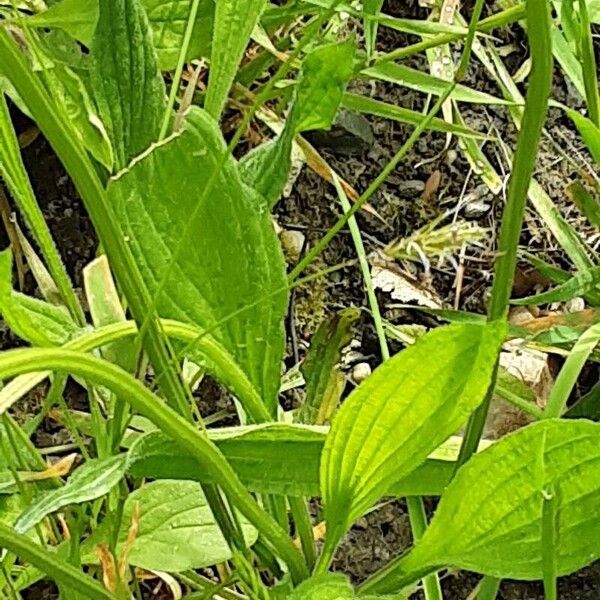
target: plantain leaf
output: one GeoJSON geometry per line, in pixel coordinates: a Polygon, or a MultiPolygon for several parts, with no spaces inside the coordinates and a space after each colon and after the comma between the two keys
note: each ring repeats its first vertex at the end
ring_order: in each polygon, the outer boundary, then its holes
{"type": "Polygon", "coordinates": [[[302,373],[306,382],[306,398],[297,415],[297,421],[302,423],[322,425],[328,423],[340,399],[341,391],[338,381],[346,381],[339,368],[342,350],[351,340],[352,326],[359,317],[359,311],[355,309],[347,309],[332,317],[321,324],[314,335],[308,352],[301,367],[302,373]]]}
{"type": "Polygon", "coordinates": [[[89,46],[93,37],[99,14],[98,0],[63,0],[51,6],[47,10],[32,16],[23,22],[27,26],[46,28],[58,27],[67,33],[76,40],[81,41],[84,45],[89,46]]]}
{"type": "Polygon", "coordinates": [[[386,596],[360,595],[356,594],[351,584],[345,575],[336,573],[330,573],[326,575],[314,576],[304,582],[294,589],[292,593],[286,596],[286,600],[375,600],[379,599],[384,600],[405,600],[409,596],[401,595],[386,596]]]}
{"type": "Polygon", "coordinates": [[[56,63],[54,68],[45,70],[45,79],[54,91],[54,98],[72,124],[75,132],[80,142],[98,162],[110,170],[114,163],[113,149],[103,124],[98,115],[84,83],[80,77],[70,68],[56,63]]]}
{"type": "MultiPolygon", "coordinates": [[[[320,496],[319,475],[319,465],[328,428],[275,424],[216,429],[210,429],[208,433],[210,438],[224,455],[245,485],[253,492],[291,496],[320,496]]],[[[208,477],[191,455],[183,453],[174,441],[156,430],[138,438],[132,445],[129,452],[129,471],[134,477],[160,479],[187,479],[204,483],[219,483],[208,477]]],[[[460,439],[456,439],[436,449],[424,463],[408,476],[390,486],[384,495],[399,497],[411,495],[440,496],[452,477],[460,439]]]]}
{"type": "Polygon", "coordinates": [[[473,571],[500,578],[534,580],[543,578],[542,517],[545,500],[553,500],[556,508],[556,544],[551,550],[558,576],[569,574],[590,563],[600,556],[600,521],[597,517],[600,507],[600,425],[580,420],[546,420],[531,425],[508,436],[474,457],[461,469],[444,494],[433,519],[424,536],[412,551],[390,568],[386,568],[387,575],[365,586],[371,592],[388,592],[397,589],[414,573],[432,570],[445,566],[473,571]]]}
{"type": "Polygon", "coordinates": [[[470,414],[483,400],[490,386],[498,354],[505,335],[506,325],[499,322],[489,325],[457,324],[439,328],[425,335],[414,344],[382,365],[348,397],[336,415],[325,444],[321,465],[321,484],[326,513],[328,543],[334,545],[354,520],[360,516],[396,482],[404,478],[425,460],[430,453],[461,426],[470,414]]]}
{"type": "Polygon", "coordinates": [[[291,154],[294,137],[301,132],[311,129],[329,129],[333,123],[347,84],[353,73],[353,60],[355,52],[355,41],[350,39],[343,42],[324,46],[316,49],[305,58],[297,85],[289,116],[283,130],[275,140],[268,141],[246,155],[241,162],[242,176],[245,182],[256,189],[267,201],[268,206],[272,207],[278,200],[286,184],[291,166],[291,154]]]}
{"type": "Polygon", "coordinates": [[[568,116],[574,123],[596,164],[600,166],[600,129],[595,124],[595,123],[575,110],[563,107],[568,116]]]}
{"type": "Polygon", "coordinates": [[[537,295],[511,300],[511,304],[516,305],[536,305],[567,301],[575,297],[586,295],[591,292],[600,291],[600,266],[585,271],[581,271],[567,281],[548,291],[537,295]]]}
{"type": "Polygon", "coordinates": [[[329,129],[334,120],[346,87],[353,73],[353,61],[355,53],[356,42],[352,37],[342,42],[328,45],[318,48],[309,54],[304,60],[300,79],[296,91],[295,99],[290,113],[289,120],[295,133],[316,129],[329,129]]]}
{"type": "Polygon", "coordinates": [[[67,311],[41,300],[16,292],[12,288],[12,255],[10,249],[0,252],[0,314],[13,332],[21,338],[36,346],[60,346],[81,332],[79,328],[69,315],[67,311]]]}
{"type": "Polygon", "coordinates": [[[63,487],[44,493],[32,504],[26,508],[15,524],[15,528],[19,533],[24,533],[33,527],[49,514],[69,505],[90,501],[106,495],[122,478],[126,471],[127,464],[126,455],[118,455],[103,459],[93,459],[86,462],[82,467],[78,468],[63,487]]]}
{"type": "MultiPolygon", "coordinates": [[[[236,471],[243,482],[249,489],[256,492],[298,496],[305,495],[319,495],[318,468],[325,435],[323,429],[279,424],[271,424],[267,426],[253,426],[214,430],[209,431],[210,439],[214,441],[236,471]]],[[[175,443],[159,432],[152,432],[137,440],[130,449],[130,472],[137,477],[188,479],[209,483],[219,483],[208,480],[192,456],[183,454],[175,443]]]]}
{"type": "Polygon", "coordinates": [[[99,4],[99,19],[90,49],[90,81],[95,101],[98,107],[101,119],[112,142],[117,170],[124,168],[132,158],[148,148],[159,136],[161,124],[166,108],[164,83],[158,68],[157,59],[152,42],[152,36],[146,15],[138,0],[102,0],[99,4]]]}
{"type": "Polygon", "coordinates": [[[271,415],[275,416],[284,343],[283,323],[287,305],[286,282],[283,257],[269,215],[261,207],[256,193],[241,182],[236,163],[233,158],[222,161],[226,148],[217,124],[203,111],[191,109],[183,132],[144,155],[110,184],[108,192],[151,293],[156,295],[160,280],[166,279],[156,302],[160,316],[191,323],[208,332],[231,354],[262,397],[271,415]],[[202,194],[215,171],[219,170],[210,194],[202,194]]]}
{"type": "MultiPolygon", "coordinates": [[[[153,34],[153,41],[157,54],[160,68],[164,71],[175,70],[183,42],[190,9],[191,0],[140,0],[146,11],[153,34]]],[[[215,5],[214,0],[200,0],[196,20],[194,25],[186,59],[189,60],[203,56],[208,58],[210,51],[211,34],[213,27],[215,5]]]]}
{"type": "Polygon", "coordinates": [[[266,0],[219,0],[215,5],[215,22],[213,31],[208,88],[206,93],[205,108],[212,117],[218,120],[225,105],[230,88],[253,30],[266,4],[266,0]]]}
{"type": "MultiPolygon", "coordinates": [[[[134,513],[137,505],[139,512],[139,517],[137,534],[128,554],[128,561],[131,565],[157,571],[179,572],[191,569],[204,567],[223,562],[231,558],[231,551],[216,522],[199,484],[187,481],[163,480],[146,484],[128,496],[123,509],[122,526],[119,533],[118,544],[121,548],[125,546],[130,525],[134,518],[134,513]]],[[[256,541],[257,532],[247,521],[241,520],[241,526],[245,541],[249,546],[256,541]]]]}

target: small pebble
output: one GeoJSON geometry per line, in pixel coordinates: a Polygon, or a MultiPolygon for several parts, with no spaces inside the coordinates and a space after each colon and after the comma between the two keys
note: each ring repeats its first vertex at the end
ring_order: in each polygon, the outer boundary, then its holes
{"type": "Polygon", "coordinates": [[[305,243],[305,236],[301,231],[287,230],[283,230],[279,235],[283,250],[290,263],[297,263],[305,243]]]}
{"type": "Polygon", "coordinates": [[[353,382],[358,385],[370,376],[372,371],[370,365],[364,362],[356,364],[353,368],[351,375],[353,382]]]}

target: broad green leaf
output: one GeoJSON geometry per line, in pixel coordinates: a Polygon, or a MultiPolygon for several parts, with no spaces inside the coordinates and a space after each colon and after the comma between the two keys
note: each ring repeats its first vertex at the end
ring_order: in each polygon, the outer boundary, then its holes
{"type": "Polygon", "coordinates": [[[565,418],[586,418],[595,421],[600,421],[600,383],[597,383],[591,390],[576,402],[573,406],[568,409],[564,415],[565,418]]]}
{"type": "MultiPolygon", "coordinates": [[[[419,112],[353,93],[348,92],[344,94],[341,104],[346,109],[364,114],[376,116],[416,126],[423,120],[423,114],[419,112]]],[[[433,131],[457,134],[458,136],[485,139],[486,136],[470,128],[447,122],[440,118],[436,117],[431,120],[428,128],[433,131]]]]}
{"type": "Polygon", "coordinates": [[[380,596],[357,594],[346,576],[341,574],[334,573],[330,573],[326,575],[315,576],[305,581],[300,585],[294,589],[292,593],[286,596],[287,600],[374,600],[378,599],[385,600],[403,600],[409,596],[402,594],[395,594],[392,596],[380,596]]]}
{"type": "Polygon", "coordinates": [[[151,33],[146,15],[138,0],[102,0],[99,5],[99,19],[90,50],[90,78],[94,99],[98,107],[101,118],[112,142],[117,170],[124,168],[131,159],[145,150],[158,139],[162,120],[166,109],[164,82],[159,71],[151,33]]]}
{"type": "Polygon", "coordinates": [[[271,140],[260,146],[244,157],[240,163],[241,173],[245,182],[256,189],[267,201],[268,206],[272,207],[280,197],[287,181],[291,163],[292,146],[295,135],[310,129],[329,129],[333,123],[347,84],[353,73],[353,61],[355,50],[355,42],[351,39],[344,42],[324,46],[316,49],[305,58],[294,94],[289,116],[283,130],[275,140],[271,140]]]}
{"type": "Polygon", "coordinates": [[[329,129],[333,123],[347,84],[353,73],[353,64],[356,42],[351,38],[346,41],[321,47],[310,53],[304,60],[301,73],[289,119],[294,128],[295,133],[316,129],[329,129]]]}
{"type": "Polygon", "coordinates": [[[304,403],[298,412],[296,420],[302,423],[322,425],[328,423],[337,406],[345,384],[345,378],[339,367],[342,349],[351,341],[353,325],[360,315],[359,311],[355,309],[348,309],[330,318],[320,325],[313,337],[309,350],[302,364],[301,368],[306,384],[306,397],[304,403]]]}
{"type": "Polygon", "coordinates": [[[566,108],[565,111],[577,128],[590,153],[597,165],[600,165],[600,130],[591,120],[574,110],[566,108]]]}
{"type": "MultiPolygon", "coordinates": [[[[216,522],[199,484],[187,481],[163,480],[146,484],[129,495],[123,508],[122,525],[119,535],[118,544],[123,546],[133,517],[135,506],[139,506],[139,519],[137,535],[128,555],[128,562],[132,565],[151,570],[177,572],[204,567],[223,562],[231,558],[231,552],[216,522]]],[[[246,543],[250,545],[256,541],[257,535],[256,530],[243,519],[241,525],[246,543]]]]}
{"type": "MultiPolygon", "coordinates": [[[[391,62],[385,62],[361,71],[362,75],[375,78],[429,94],[440,95],[448,88],[448,81],[432,76],[427,73],[402,65],[391,62]]],[[[479,104],[506,105],[510,102],[459,84],[452,93],[451,98],[460,102],[479,104]]]]}
{"type": "Polygon", "coordinates": [[[81,331],[65,310],[41,300],[14,291],[12,287],[12,255],[10,249],[0,252],[0,313],[4,320],[15,334],[34,345],[41,346],[56,346],[61,345],[77,335],[81,331]]]}
{"type": "MultiPolygon", "coordinates": [[[[319,481],[318,477],[319,463],[325,437],[324,429],[280,424],[227,429],[209,430],[210,437],[217,445],[247,487],[256,492],[298,496],[319,496],[319,481]]],[[[182,453],[175,442],[160,433],[149,433],[136,441],[130,450],[130,472],[137,477],[190,479],[207,483],[219,483],[208,480],[193,457],[182,453]]]]}
{"type": "Polygon", "coordinates": [[[353,587],[345,575],[332,573],[326,575],[313,577],[305,581],[292,592],[288,597],[289,600],[351,600],[355,598],[353,587]]]}
{"type": "Polygon", "coordinates": [[[424,536],[411,553],[398,561],[378,583],[366,586],[369,591],[383,592],[396,590],[409,573],[448,566],[502,578],[529,580],[541,579],[543,575],[542,544],[542,515],[544,500],[553,489],[556,506],[556,544],[553,551],[557,575],[562,576],[573,572],[600,557],[600,521],[597,517],[600,507],[600,425],[584,421],[550,419],[536,423],[506,437],[471,459],[458,473],[444,494],[433,519],[424,536]]]}
{"type": "Polygon", "coordinates": [[[336,415],[325,444],[321,465],[321,484],[326,513],[328,534],[336,543],[354,520],[360,516],[396,482],[404,478],[425,460],[430,453],[461,426],[470,414],[483,400],[489,387],[506,328],[503,322],[488,325],[456,324],[439,328],[421,337],[417,342],[382,365],[348,397],[336,415]]]}
{"type": "Polygon", "coordinates": [[[88,94],[85,84],[77,74],[70,68],[56,63],[54,68],[45,70],[45,76],[53,90],[55,100],[63,110],[65,115],[70,121],[80,142],[99,163],[110,170],[114,163],[113,149],[107,133],[88,94]]]}
{"type": "Polygon", "coordinates": [[[51,6],[47,10],[37,14],[25,20],[24,24],[28,26],[40,27],[44,28],[49,27],[58,27],[85,45],[89,46],[93,37],[98,20],[99,10],[98,4],[99,0],[59,0],[61,1],[51,6]]]}
{"type": "MultiPolygon", "coordinates": [[[[140,0],[146,11],[153,34],[153,40],[161,70],[166,71],[174,70],[177,64],[180,50],[182,46],[190,9],[191,0],[140,0]]],[[[200,0],[195,24],[193,29],[187,56],[187,60],[202,57],[208,57],[210,52],[211,34],[213,30],[214,12],[214,0],[200,0]]]]}
{"type": "Polygon", "coordinates": [[[223,110],[231,86],[252,32],[266,4],[266,0],[219,0],[215,5],[215,15],[210,62],[209,80],[206,94],[205,107],[208,113],[218,121],[223,110]]]}
{"type": "Polygon", "coordinates": [[[63,487],[44,493],[23,512],[15,524],[15,529],[19,532],[23,533],[36,525],[46,516],[66,506],[94,500],[107,494],[124,476],[127,466],[126,455],[118,455],[103,459],[92,459],[76,470],[63,487]]]}
{"type": "Polygon", "coordinates": [[[516,305],[531,305],[548,304],[556,302],[564,302],[578,296],[582,296],[594,291],[600,292],[600,266],[586,271],[581,271],[567,281],[548,291],[537,295],[511,300],[511,304],[516,305]]]}
{"type": "Polygon", "coordinates": [[[600,195],[597,193],[594,195],[587,191],[583,185],[578,181],[576,181],[567,186],[567,193],[572,200],[594,227],[600,229],[600,195]]]}
{"type": "Polygon", "coordinates": [[[291,127],[286,126],[275,139],[269,140],[251,151],[242,158],[239,165],[241,177],[245,183],[255,189],[266,202],[268,209],[272,208],[280,198],[288,180],[292,162],[291,160],[294,132],[291,127]]]}
{"type": "MultiPolygon", "coordinates": [[[[270,424],[264,425],[217,429],[210,429],[207,434],[227,459],[243,483],[253,492],[293,496],[320,496],[319,466],[328,428],[299,425],[270,424]]],[[[129,452],[129,471],[134,477],[182,479],[187,479],[204,483],[218,483],[206,474],[191,455],[182,452],[172,440],[160,432],[152,432],[140,437],[133,443],[129,452]]],[[[401,481],[391,482],[383,495],[398,497],[413,495],[440,496],[451,478],[461,439],[455,437],[436,449],[425,462],[401,481]]]]}
{"type": "Polygon", "coordinates": [[[241,182],[236,162],[230,157],[221,165],[226,148],[217,124],[203,111],[191,109],[183,132],[145,154],[110,184],[108,191],[150,292],[156,294],[159,281],[166,279],[157,303],[159,315],[193,324],[210,333],[233,356],[261,396],[271,415],[275,416],[284,342],[283,322],[287,305],[286,282],[283,257],[269,216],[255,192],[241,182]],[[220,169],[210,194],[202,194],[216,169],[220,169]]]}

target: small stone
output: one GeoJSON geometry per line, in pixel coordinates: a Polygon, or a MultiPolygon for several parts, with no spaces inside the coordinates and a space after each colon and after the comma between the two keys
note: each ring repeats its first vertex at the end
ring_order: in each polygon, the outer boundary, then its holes
{"type": "Polygon", "coordinates": [[[290,263],[296,263],[299,259],[305,244],[305,236],[302,232],[293,230],[283,230],[279,235],[283,250],[286,257],[290,263]]]}
{"type": "Polygon", "coordinates": [[[351,375],[353,382],[358,385],[368,378],[371,374],[372,370],[369,364],[365,362],[356,364],[353,368],[351,375]]]}
{"type": "Polygon", "coordinates": [[[574,313],[583,311],[585,308],[585,302],[583,298],[579,297],[576,297],[569,300],[565,303],[565,313],[574,313]]]}

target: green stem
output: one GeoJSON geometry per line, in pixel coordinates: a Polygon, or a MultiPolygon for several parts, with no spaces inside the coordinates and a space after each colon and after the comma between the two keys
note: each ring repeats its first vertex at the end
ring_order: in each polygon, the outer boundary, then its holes
{"type": "Polygon", "coordinates": [[[555,487],[551,484],[547,490],[543,490],[541,550],[543,567],[543,579],[545,600],[557,600],[557,589],[556,584],[557,580],[556,555],[558,543],[557,536],[557,512],[558,500],[555,487]]]}
{"type": "Polygon", "coordinates": [[[600,94],[595,55],[594,44],[588,10],[588,0],[579,0],[580,30],[579,51],[582,70],[588,110],[590,120],[598,127],[600,127],[600,94]]]}
{"type": "Polygon", "coordinates": [[[70,126],[51,101],[17,45],[5,28],[0,27],[0,62],[4,76],[8,78],[26,104],[37,124],[56,152],[72,179],[85,205],[86,209],[105,248],[119,283],[134,317],[139,324],[149,322],[148,335],[143,337],[146,349],[158,375],[157,379],[168,401],[174,405],[181,414],[189,415],[188,396],[174,364],[159,323],[145,283],[123,235],[103,187],[91,162],[76,140],[76,136],[70,130],[70,126]]]}
{"type": "Polygon", "coordinates": [[[352,206],[348,212],[340,218],[296,266],[289,275],[288,279],[291,283],[298,277],[328,245],[331,241],[346,225],[349,221],[367,202],[391,174],[399,163],[408,153],[436,115],[455,88],[456,84],[452,81],[439,97],[429,112],[414,130],[406,141],[374,181],[370,184],[368,188],[352,206]]]}
{"type": "MultiPolygon", "coordinates": [[[[413,535],[413,543],[416,544],[424,535],[428,526],[426,514],[422,497],[408,496],[406,502],[413,535]]],[[[443,600],[443,595],[438,574],[435,572],[428,575],[423,578],[423,586],[425,598],[428,599],[443,600]]]]}
{"type": "MultiPolygon", "coordinates": [[[[438,35],[414,44],[400,48],[386,54],[381,55],[374,60],[372,64],[379,64],[397,60],[418,54],[432,48],[457,41],[463,38],[464,34],[459,33],[455,34],[451,33],[438,35]]],[[[477,31],[481,33],[488,33],[495,29],[509,24],[521,19],[525,16],[524,3],[518,5],[502,11],[483,20],[477,26],[477,31]]]]}
{"type": "MultiPolygon", "coordinates": [[[[546,117],[552,80],[552,61],[551,26],[549,6],[546,0],[526,0],[527,30],[531,51],[532,67],[523,116],[522,126],[519,134],[513,167],[508,186],[507,198],[500,231],[494,281],[488,313],[488,322],[505,319],[512,288],[518,248],[528,191],[534,170],[543,127],[546,117]]],[[[470,418],[457,463],[457,467],[465,463],[476,450],[483,431],[491,400],[493,383],[487,398],[470,418]]]]}
{"type": "Polygon", "coordinates": [[[573,346],[556,380],[549,396],[545,410],[543,412],[543,418],[560,418],[565,410],[568,400],[583,368],[600,339],[600,323],[596,323],[585,331],[573,346]]]}
{"type": "Polygon", "coordinates": [[[56,555],[33,543],[29,537],[18,533],[13,529],[0,523],[0,547],[5,548],[23,560],[28,562],[60,583],[79,593],[84,597],[93,600],[118,600],[118,598],[94,580],[69,564],[59,559],[56,555]]]}
{"type": "Polygon", "coordinates": [[[312,526],[307,504],[305,499],[297,496],[289,496],[288,501],[294,521],[296,532],[300,540],[306,563],[309,570],[312,571],[314,567],[316,559],[316,550],[312,526]]]}
{"type": "MultiPolygon", "coordinates": [[[[383,361],[387,361],[390,357],[388,344],[382,317],[370,274],[370,269],[360,231],[355,216],[349,219],[348,224],[356,250],[369,303],[374,322],[383,361]]],[[[411,496],[406,498],[407,506],[414,542],[418,541],[422,536],[427,528],[427,520],[422,497],[411,496]]],[[[426,600],[442,600],[442,594],[438,575],[435,573],[426,577],[423,582],[426,600]]],[[[337,177],[334,173],[333,181],[345,215],[351,210],[351,205],[337,177]]]]}
{"type": "Polygon", "coordinates": [[[174,106],[188,52],[200,2],[199,0],[192,0],[190,7],[186,28],[179,55],[175,73],[172,81],[168,103],[161,129],[158,141],[162,141],[166,136],[168,131],[172,113],[174,106]]]}
{"type": "Polygon", "coordinates": [[[118,367],[88,354],[55,348],[32,348],[21,350],[12,350],[0,354],[0,380],[39,369],[69,372],[106,387],[116,394],[126,397],[133,408],[151,421],[164,433],[173,439],[180,447],[194,456],[201,466],[220,486],[236,507],[262,534],[264,538],[288,566],[293,581],[297,584],[309,575],[301,555],[288,537],[288,532],[281,529],[273,519],[258,506],[226,459],[214,444],[188,421],[163,402],[140,382],[118,367]]]}

